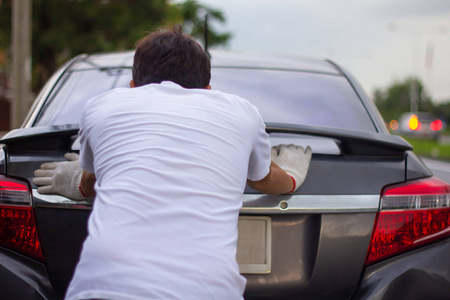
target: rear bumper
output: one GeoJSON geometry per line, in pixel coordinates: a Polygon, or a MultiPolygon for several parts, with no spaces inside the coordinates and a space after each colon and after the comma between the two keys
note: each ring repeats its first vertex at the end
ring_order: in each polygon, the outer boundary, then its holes
{"type": "MultiPolygon", "coordinates": [[[[419,299],[450,299],[450,238],[429,246],[395,257],[367,268],[363,275],[362,281],[352,299],[388,299],[399,300],[406,299],[410,300],[419,299]]],[[[14,253],[4,248],[0,248],[0,299],[30,300],[39,299],[62,299],[64,295],[59,295],[55,293],[50,282],[44,265],[28,258],[14,253]]]]}
{"type": "Polygon", "coordinates": [[[6,249],[0,247],[0,298],[3,299],[31,300],[40,299],[61,299],[62,295],[57,296],[54,292],[47,275],[44,265],[28,258],[14,253],[6,249]]]}
{"type": "Polygon", "coordinates": [[[445,240],[428,246],[390,259],[381,263],[376,264],[366,269],[362,279],[361,285],[352,299],[392,299],[396,300],[409,299],[450,299],[450,239],[445,240]]]}

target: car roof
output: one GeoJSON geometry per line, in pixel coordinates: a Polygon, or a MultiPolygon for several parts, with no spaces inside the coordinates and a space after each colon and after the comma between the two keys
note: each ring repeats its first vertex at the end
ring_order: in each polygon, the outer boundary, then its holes
{"type": "MultiPolygon", "coordinates": [[[[340,70],[332,63],[328,61],[306,57],[296,56],[292,55],[254,52],[233,52],[212,50],[210,51],[212,67],[219,68],[239,68],[262,69],[292,70],[319,73],[325,73],[335,75],[341,75],[340,70]]],[[[71,70],[89,69],[96,68],[106,69],[127,67],[131,68],[133,63],[134,51],[126,51],[122,52],[100,53],[80,56],[76,63],[71,66],[71,70]]]]}

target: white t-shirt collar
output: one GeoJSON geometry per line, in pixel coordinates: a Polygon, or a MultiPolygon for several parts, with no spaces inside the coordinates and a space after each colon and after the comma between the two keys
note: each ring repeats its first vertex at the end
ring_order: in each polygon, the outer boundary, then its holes
{"type": "Polygon", "coordinates": [[[160,84],[164,86],[174,87],[183,88],[183,87],[178,84],[171,81],[162,81],[160,84]]]}

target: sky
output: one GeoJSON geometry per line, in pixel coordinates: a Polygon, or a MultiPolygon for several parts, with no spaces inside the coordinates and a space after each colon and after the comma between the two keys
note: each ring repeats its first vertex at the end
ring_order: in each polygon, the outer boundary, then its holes
{"type": "Polygon", "coordinates": [[[222,11],[226,18],[226,24],[211,23],[215,29],[229,31],[234,35],[226,49],[233,51],[282,53],[330,59],[351,72],[363,87],[368,95],[372,96],[375,89],[385,89],[395,81],[402,81],[409,76],[419,76],[435,103],[450,102],[450,0],[228,0],[224,1],[212,0],[197,0],[202,4],[222,11]]]}

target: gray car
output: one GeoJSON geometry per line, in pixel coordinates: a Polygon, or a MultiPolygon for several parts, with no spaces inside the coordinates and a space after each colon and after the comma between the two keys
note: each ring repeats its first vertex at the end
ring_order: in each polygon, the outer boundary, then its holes
{"type": "Polygon", "coordinates": [[[403,113],[400,117],[398,123],[398,128],[392,131],[394,133],[411,137],[422,138],[435,139],[439,138],[440,134],[445,130],[446,126],[445,122],[444,122],[432,114],[428,112],[417,112],[413,113],[403,113]]]}
{"type": "MultiPolygon", "coordinates": [[[[389,134],[375,106],[348,72],[333,62],[308,58],[259,54],[255,53],[243,54],[212,51],[212,88],[239,95],[256,105],[264,118],[272,144],[294,144],[312,147],[313,156],[307,177],[302,187],[292,195],[270,196],[260,194],[248,187],[244,195],[239,224],[238,260],[241,272],[247,279],[245,299],[450,299],[450,185],[435,177],[412,151],[412,147],[400,137],[389,134]]],[[[87,222],[94,201],[73,201],[58,195],[40,195],[31,181],[34,172],[43,162],[64,160],[65,152],[79,152],[78,125],[82,109],[89,98],[111,89],[129,85],[134,52],[79,55],[58,70],[38,95],[22,128],[9,132],[0,142],[0,299],[62,299],[77,262],[83,241],[87,234],[87,222]]]]}

